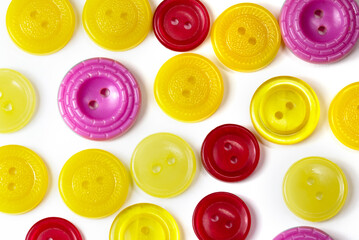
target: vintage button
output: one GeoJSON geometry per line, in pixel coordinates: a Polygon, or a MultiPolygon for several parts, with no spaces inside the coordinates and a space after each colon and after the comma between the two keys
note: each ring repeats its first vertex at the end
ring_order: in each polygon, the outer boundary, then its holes
{"type": "Polygon", "coordinates": [[[101,58],[92,58],[84,61],[78,64],[67,73],[59,89],[58,100],[59,108],[61,115],[68,126],[76,133],[86,138],[96,140],[104,140],[113,138],[124,134],[134,123],[140,110],[141,102],[141,94],[139,86],[136,80],[130,72],[122,65],[118,62],[111,59],[101,58]]]}
{"type": "Polygon", "coordinates": [[[240,3],[229,8],[222,13],[216,20],[213,26],[211,36],[213,49],[221,62],[227,67],[236,71],[245,72],[255,71],[265,67],[273,61],[281,45],[281,37],[278,23],[275,17],[266,9],[259,5],[251,3],[240,3]]]}
{"type": "Polygon", "coordinates": [[[333,100],[330,106],[329,111],[329,120],[330,126],[333,132],[337,139],[345,145],[355,150],[359,150],[359,99],[359,82],[357,82],[347,86],[339,92],[333,100]]]}
{"type": "Polygon", "coordinates": [[[271,79],[262,84],[256,91],[251,101],[250,112],[253,125],[259,134],[264,138],[269,141],[280,144],[293,144],[301,141],[305,139],[313,132],[317,125],[320,114],[320,106],[316,94],[310,86],[302,80],[288,76],[280,76],[271,79]]]}
{"type": "Polygon", "coordinates": [[[14,132],[19,130],[25,126],[31,119],[34,113],[36,104],[36,95],[33,87],[29,80],[27,79],[21,74],[13,70],[7,69],[0,69],[0,133],[5,133],[14,132]]]}
{"type": "Polygon", "coordinates": [[[75,14],[70,2],[67,0],[59,0],[55,1],[49,0],[12,0],[7,11],[6,19],[6,23],[9,34],[12,39],[20,48],[29,53],[42,55],[56,52],[63,48],[70,40],[73,34],[75,27],[75,14]]]}
{"type": "Polygon", "coordinates": [[[205,168],[211,175],[220,180],[230,182],[234,182],[242,180],[248,177],[255,169],[258,163],[260,155],[260,149],[256,137],[247,129],[241,126],[233,124],[226,124],[218,127],[211,131],[206,137],[202,145],[201,154],[202,158],[202,162],[205,168]]]}
{"type": "Polygon", "coordinates": [[[224,240],[241,239],[245,240],[250,230],[251,222],[251,216],[248,208],[244,202],[240,198],[233,194],[225,192],[217,192],[206,196],[199,202],[194,211],[193,216],[193,227],[198,239],[205,240],[210,240],[219,239],[224,240]]]}
{"type": "Polygon", "coordinates": [[[27,212],[35,208],[42,200],[46,194],[48,183],[48,176],[45,164],[39,156],[31,150],[22,146],[14,145],[9,145],[0,147],[0,212],[15,214],[19,214],[27,212]]]}
{"type": "Polygon", "coordinates": [[[132,239],[155,240],[165,239],[172,240],[180,240],[180,232],[177,224],[174,218],[164,209],[158,206],[153,204],[144,203],[140,203],[128,207],[118,214],[113,223],[111,227],[110,234],[110,240],[134,240],[132,239]]]}
{"type": "Polygon", "coordinates": [[[296,227],[285,231],[281,233],[272,240],[292,240],[296,239],[301,240],[333,240],[329,235],[319,229],[311,227],[296,227]]]}
{"type": "Polygon", "coordinates": [[[358,40],[359,34],[359,8],[355,0],[339,0],[341,1],[331,0],[326,1],[314,0],[301,1],[293,0],[286,0],[282,9],[279,22],[284,41],[287,47],[298,57],[306,61],[316,63],[323,63],[334,62],[340,60],[349,54],[358,40]]]}
{"type": "Polygon", "coordinates": [[[303,219],[315,222],[323,221],[331,218],[337,214],[343,206],[347,197],[348,187],[345,176],[341,169],[334,163],[324,158],[318,157],[307,157],[293,164],[286,173],[283,183],[283,195],[286,205],[294,214],[303,219]]]}
{"type": "Polygon", "coordinates": [[[209,60],[201,55],[190,53],[184,53],[176,56],[168,60],[160,69],[156,77],[154,88],[155,97],[158,104],[164,112],[173,118],[185,122],[196,122],[201,121],[209,117],[217,110],[221,103],[223,96],[223,82],[222,77],[217,67],[209,60]]]}
{"type": "Polygon", "coordinates": [[[183,52],[192,50],[200,45],[206,38],[208,34],[210,26],[210,19],[206,7],[198,0],[164,0],[157,8],[154,15],[153,22],[154,33],[159,41],[166,47],[172,50],[183,52]]]}
{"type": "Polygon", "coordinates": [[[122,206],[126,199],[129,189],[129,176],[126,169],[119,159],[110,153],[99,149],[89,149],[80,152],[74,155],[67,161],[62,170],[59,177],[59,188],[61,196],[64,201],[69,208],[76,213],[82,216],[92,218],[99,218],[108,216],[116,212],[122,206]]]}
{"type": "Polygon", "coordinates": [[[109,0],[105,1],[101,0],[86,0],[86,1],[83,11],[82,19],[84,27],[87,33],[94,42],[105,49],[116,51],[124,51],[135,47],[141,43],[146,37],[151,29],[152,13],[148,0],[129,0],[125,1],[109,0]]]}
{"type": "Polygon", "coordinates": [[[149,136],[142,140],[137,146],[132,156],[131,165],[131,173],[137,185],[144,191],[152,196],[164,198],[173,197],[180,194],[188,188],[194,177],[196,170],[196,161],[194,153],[190,145],[178,136],[168,133],[158,133],[149,136]]]}
{"type": "Polygon", "coordinates": [[[25,240],[82,240],[82,236],[76,227],[70,222],[62,218],[54,217],[50,217],[41,220],[34,224],[29,231],[26,236],[25,240]]]}

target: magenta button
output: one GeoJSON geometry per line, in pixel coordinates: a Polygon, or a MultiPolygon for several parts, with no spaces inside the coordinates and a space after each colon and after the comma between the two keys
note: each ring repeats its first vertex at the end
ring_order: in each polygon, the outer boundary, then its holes
{"type": "Polygon", "coordinates": [[[332,239],[329,235],[322,231],[316,228],[310,227],[296,227],[285,231],[281,233],[272,240],[332,240],[332,239]]]}

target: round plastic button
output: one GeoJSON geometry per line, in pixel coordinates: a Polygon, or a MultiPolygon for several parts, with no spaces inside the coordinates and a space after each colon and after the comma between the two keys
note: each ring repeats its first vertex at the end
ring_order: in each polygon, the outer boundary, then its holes
{"type": "Polygon", "coordinates": [[[82,19],[84,27],[87,33],[95,43],[104,48],[109,50],[120,51],[128,50],[137,46],[145,39],[151,29],[152,13],[148,0],[125,0],[121,1],[115,0],[109,0],[105,1],[101,0],[87,0],[84,7],[82,19]]]}
{"type": "Polygon", "coordinates": [[[260,150],[257,139],[255,137],[249,130],[241,126],[233,124],[228,124],[217,127],[208,134],[203,143],[201,152],[202,158],[202,162],[205,168],[211,175],[220,180],[230,182],[240,181],[248,177],[255,169],[258,163],[260,155],[260,150]]]}
{"type": "Polygon", "coordinates": [[[120,63],[110,59],[102,58],[94,58],[82,62],[73,67],[66,75],[60,87],[58,97],[59,109],[62,116],[66,123],[73,131],[86,138],[96,140],[103,140],[110,139],[123,134],[134,124],[140,109],[141,103],[141,94],[138,83],[129,71],[120,63]]]}
{"type": "Polygon", "coordinates": [[[14,132],[19,130],[25,126],[31,119],[33,115],[35,110],[36,100],[36,95],[32,85],[23,75],[15,71],[8,69],[0,69],[0,133],[5,133],[14,132]]]}
{"type": "Polygon", "coordinates": [[[308,137],[313,132],[317,125],[320,114],[320,106],[316,95],[312,88],[306,83],[299,79],[287,76],[279,76],[271,79],[262,84],[256,91],[251,102],[250,110],[252,122],[255,128],[261,136],[269,141],[280,144],[293,144],[301,141],[308,137]]]}
{"type": "Polygon", "coordinates": [[[12,0],[9,6],[6,17],[6,25],[11,38],[20,48],[29,53],[42,55],[56,52],[64,47],[70,40],[73,34],[75,27],[75,14],[70,2],[67,0],[59,0],[55,1],[49,0],[12,0]]]}
{"type": "Polygon", "coordinates": [[[214,240],[219,239],[223,240],[242,239],[244,240],[247,236],[249,232],[251,224],[251,216],[248,208],[244,202],[237,196],[226,192],[217,192],[209,195],[202,199],[195,208],[193,216],[193,227],[198,239],[205,240],[214,240]]]}
{"type": "Polygon", "coordinates": [[[25,239],[26,240],[82,240],[81,234],[75,226],[70,222],[64,219],[55,217],[49,217],[51,218],[46,218],[39,221],[34,225],[32,227],[29,231],[25,239]]]}
{"type": "Polygon", "coordinates": [[[265,8],[256,4],[248,3],[241,3],[231,7],[226,10],[218,17],[213,26],[211,35],[212,43],[215,53],[221,62],[229,68],[242,72],[249,72],[258,70],[268,65],[275,57],[279,49],[281,42],[281,38],[279,26],[275,17],[265,8]]]}
{"type": "Polygon", "coordinates": [[[329,113],[329,120],[330,126],[334,134],[340,142],[349,147],[353,149],[359,150],[359,127],[358,123],[359,117],[359,82],[357,82],[347,86],[338,93],[332,102],[330,106],[329,113]]]}
{"type": "Polygon", "coordinates": [[[162,66],[157,75],[154,87],[155,97],[158,104],[165,113],[174,118],[180,121],[187,122],[196,122],[201,121],[209,117],[217,110],[221,103],[223,96],[223,82],[222,77],[217,67],[209,60],[201,55],[189,53],[185,53],[176,56],[170,59],[162,66]]]}
{"type": "Polygon", "coordinates": [[[154,33],[159,41],[166,47],[175,51],[189,51],[199,46],[206,38],[208,34],[210,26],[210,19],[206,7],[198,0],[164,0],[157,8],[154,15],[153,22],[154,33]]]}
{"type": "Polygon", "coordinates": [[[337,61],[348,55],[353,48],[357,41],[359,36],[359,8],[355,0],[325,0],[327,1],[317,0],[300,1],[294,0],[286,0],[281,12],[280,21],[281,30],[285,44],[296,56],[306,61],[316,63],[325,63],[337,61]]]}
{"type": "Polygon", "coordinates": [[[308,157],[297,162],[292,165],[287,172],[284,178],[283,185],[283,193],[284,199],[289,209],[297,216],[306,220],[316,222],[323,221],[331,218],[337,214],[344,204],[347,196],[348,188],[347,182],[344,174],[338,166],[332,162],[326,159],[318,157],[308,157]]]}
{"type": "Polygon", "coordinates": [[[59,177],[59,187],[60,193],[64,201],[69,208],[76,213],[82,216],[92,218],[99,218],[108,216],[114,213],[122,206],[126,199],[129,189],[129,177],[126,169],[119,159],[110,153],[99,149],[89,149],[80,152],[74,155],[67,161],[62,170],[59,177]]]}
{"type": "Polygon", "coordinates": [[[196,171],[196,161],[194,153],[189,144],[179,137],[169,133],[158,133],[149,136],[142,140],[137,146],[132,156],[131,165],[131,172],[136,183],[141,189],[152,196],[164,198],[173,197],[180,194],[188,188],[192,181],[196,171]]]}
{"type": "Polygon", "coordinates": [[[273,240],[291,240],[295,239],[302,240],[333,240],[329,235],[322,231],[316,228],[310,227],[296,227],[291,229],[290,229],[283,232],[274,238],[273,240]]]}
{"type": "Polygon", "coordinates": [[[0,147],[0,212],[15,214],[19,214],[27,212],[35,208],[42,200],[46,194],[48,183],[48,178],[46,166],[39,156],[31,150],[22,146],[14,145],[9,145],[0,147]]]}
{"type": "Polygon", "coordinates": [[[175,240],[180,240],[180,232],[177,224],[174,218],[164,209],[154,204],[140,203],[129,207],[120,212],[114,221],[111,228],[110,233],[110,240],[131,240],[135,239],[158,240],[162,239],[175,240]]]}

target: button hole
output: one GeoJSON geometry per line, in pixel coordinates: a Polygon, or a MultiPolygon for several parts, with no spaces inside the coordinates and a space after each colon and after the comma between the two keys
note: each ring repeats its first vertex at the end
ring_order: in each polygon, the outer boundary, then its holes
{"type": "Polygon", "coordinates": [[[150,231],[150,229],[146,226],[141,228],[141,232],[146,235],[148,235],[150,231]]]}
{"type": "Polygon", "coordinates": [[[323,198],[323,193],[319,192],[317,192],[316,195],[316,199],[318,200],[322,200],[323,198]]]}
{"type": "Polygon", "coordinates": [[[8,112],[13,110],[13,107],[11,103],[8,103],[3,106],[3,110],[7,111],[8,112]]]}
{"type": "Polygon", "coordinates": [[[286,107],[290,110],[294,108],[294,104],[291,102],[287,102],[286,105],[286,107]]]}
{"type": "Polygon", "coordinates": [[[90,101],[88,105],[91,110],[96,110],[97,109],[99,105],[97,101],[93,100],[91,101],[90,101]]]}
{"type": "Polygon", "coordinates": [[[96,182],[100,184],[103,184],[104,178],[101,176],[96,178],[96,182]]]}
{"type": "Polygon", "coordinates": [[[121,13],[120,17],[125,20],[126,20],[128,15],[127,12],[122,12],[124,13],[121,13]]]}
{"type": "Polygon", "coordinates": [[[232,228],[233,225],[232,222],[227,222],[225,225],[226,228],[228,229],[232,228]]]}
{"type": "Polygon", "coordinates": [[[11,167],[8,172],[9,172],[10,175],[16,175],[17,172],[16,168],[12,167],[11,167]]]}
{"type": "Polygon", "coordinates": [[[10,191],[14,191],[16,187],[14,183],[10,183],[8,184],[8,188],[10,191]]]}
{"type": "Polygon", "coordinates": [[[190,91],[188,90],[183,90],[182,93],[183,96],[187,98],[190,96],[190,91]]]}
{"type": "Polygon", "coordinates": [[[246,31],[247,30],[243,27],[239,27],[238,30],[238,32],[240,35],[244,35],[246,31]]]}
{"type": "Polygon", "coordinates": [[[227,151],[231,150],[232,149],[232,145],[229,143],[225,143],[224,145],[224,149],[227,151]]]}
{"type": "Polygon", "coordinates": [[[312,178],[310,176],[307,180],[307,184],[309,185],[313,185],[315,182],[316,181],[312,178]]]}
{"type": "Polygon", "coordinates": [[[102,89],[101,89],[100,93],[102,97],[106,98],[107,97],[110,95],[110,90],[108,88],[104,88],[102,89]]]}
{"type": "Polygon", "coordinates": [[[171,24],[175,26],[179,24],[179,20],[176,18],[174,18],[171,20],[171,24]]]}
{"type": "Polygon", "coordinates": [[[190,22],[186,22],[184,25],[184,27],[187,31],[188,30],[192,28],[192,24],[190,22]]]}
{"type": "Polygon", "coordinates": [[[47,28],[49,23],[47,21],[43,21],[41,24],[41,25],[43,28],[47,28]]]}
{"type": "Polygon", "coordinates": [[[231,163],[233,164],[237,164],[238,162],[238,158],[236,156],[232,156],[230,160],[231,163]]]}
{"type": "Polygon", "coordinates": [[[30,14],[30,17],[35,19],[37,17],[38,13],[36,10],[34,12],[33,10],[30,14]]]}
{"type": "Polygon", "coordinates": [[[173,157],[169,157],[167,160],[168,165],[174,165],[176,163],[176,159],[173,157]]]}
{"type": "Polygon", "coordinates": [[[194,76],[190,76],[188,79],[188,83],[193,84],[195,84],[196,80],[194,76]]]}
{"type": "Polygon", "coordinates": [[[109,10],[106,10],[105,14],[108,16],[112,16],[113,12],[111,9],[107,9],[109,10]]]}
{"type": "Polygon", "coordinates": [[[319,9],[317,9],[316,11],[315,9],[314,16],[317,18],[322,18],[323,16],[323,11],[319,9]]]}
{"type": "Polygon", "coordinates": [[[275,113],[275,117],[280,120],[281,119],[283,118],[283,113],[279,111],[275,113]]]}
{"type": "Polygon", "coordinates": [[[84,189],[88,189],[89,185],[89,182],[88,181],[84,181],[83,183],[82,181],[82,186],[84,189]]]}
{"type": "Polygon", "coordinates": [[[163,168],[159,165],[155,165],[152,167],[152,172],[155,174],[161,173],[160,172],[162,169],[163,168]]]}
{"type": "Polygon", "coordinates": [[[256,43],[256,39],[252,37],[251,36],[248,40],[248,43],[252,45],[255,45],[256,43]]]}
{"type": "Polygon", "coordinates": [[[325,26],[320,26],[318,29],[318,33],[321,35],[325,35],[327,31],[327,30],[325,26]]]}
{"type": "Polygon", "coordinates": [[[218,222],[219,220],[219,216],[215,215],[211,217],[211,221],[214,222],[218,222]]]}

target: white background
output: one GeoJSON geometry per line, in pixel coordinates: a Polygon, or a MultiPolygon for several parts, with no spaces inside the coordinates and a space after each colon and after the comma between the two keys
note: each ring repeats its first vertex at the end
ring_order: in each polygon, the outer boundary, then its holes
{"type": "MultiPolygon", "coordinates": [[[[58,52],[49,56],[34,56],[20,50],[11,40],[7,32],[5,22],[6,10],[11,0],[0,0],[0,68],[11,68],[24,74],[33,84],[37,93],[38,106],[33,118],[27,126],[16,133],[0,135],[0,145],[17,144],[25,146],[33,150],[42,157],[48,168],[50,179],[47,195],[39,206],[30,212],[22,215],[9,215],[0,213],[0,240],[22,240],[33,224],[43,218],[53,216],[63,217],[74,223],[82,233],[86,240],[97,240],[108,239],[110,227],[117,213],[103,219],[88,219],[77,215],[67,208],[60,196],[57,185],[59,173],[66,160],[79,151],[90,148],[98,148],[106,150],[117,156],[128,168],[132,152],[137,144],[145,137],[155,132],[171,132],[183,138],[192,146],[197,156],[198,170],[192,185],[181,195],[171,199],[160,199],[149,196],[133,185],[124,207],[140,202],[148,202],[157,204],[168,210],[175,218],[180,226],[182,239],[191,240],[196,238],[192,228],[192,213],[197,203],[207,194],[217,191],[227,191],[239,195],[249,206],[252,216],[252,225],[248,239],[263,240],[272,238],[288,228],[304,225],[317,227],[327,232],[335,239],[359,239],[358,217],[359,211],[359,165],[358,152],[345,147],[332,134],[327,119],[328,108],[331,101],[338,91],[347,85],[358,80],[359,49],[355,48],[352,54],[338,63],[327,65],[316,65],[307,63],[294,56],[289,50],[282,46],[275,60],[265,69],[252,73],[233,72],[225,67],[217,60],[208,37],[202,45],[193,51],[207,57],[218,66],[224,78],[225,92],[222,104],[216,113],[208,119],[200,123],[190,124],[179,122],[168,117],[156,104],[153,94],[153,85],[156,74],[163,63],[177,53],[169,50],[162,46],[151,32],[142,44],[131,50],[124,52],[111,52],[98,47],[86,34],[81,23],[81,13],[85,0],[71,0],[76,13],[77,23],[73,37],[67,46],[58,52]],[[257,87],[266,80],[278,75],[291,75],[302,79],[309,83],[317,93],[321,106],[321,117],[317,128],[311,136],[301,143],[289,146],[274,145],[261,140],[261,156],[259,165],[253,174],[244,181],[232,184],[221,182],[208,175],[200,163],[200,148],[203,140],[209,131],[220,124],[229,123],[241,124],[254,132],[249,115],[249,106],[251,98],[257,87]],[[57,105],[57,94],[59,85],[66,72],[77,63],[86,59],[99,56],[112,58],[122,63],[134,74],[141,86],[143,98],[143,105],[138,120],[130,131],[123,136],[111,141],[99,142],[87,140],[72,132],[64,123],[59,113],[57,105]],[[338,215],[327,221],[320,223],[312,223],[299,219],[287,209],[282,197],[282,180],[288,168],[299,159],[313,155],[327,158],[338,164],[346,175],[349,185],[349,194],[345,205],[338,215]]],[[[236,0],[209,0],[203,1],[207,7],[212,21],[227,8],[242,1],[236,0]]],[[[278,18],[284,0],[254,0],[254,2],[264,6],[278,18]]],[[[150,0],[153,12],[161,0],[150,0]]]]}

